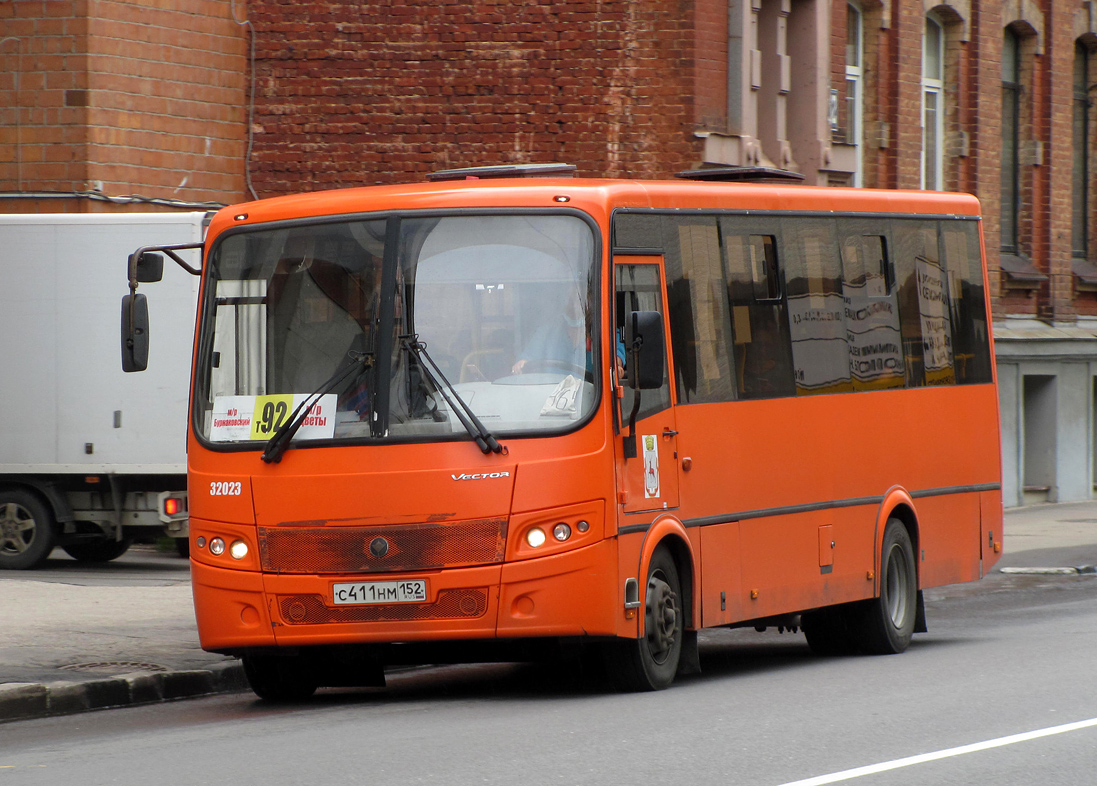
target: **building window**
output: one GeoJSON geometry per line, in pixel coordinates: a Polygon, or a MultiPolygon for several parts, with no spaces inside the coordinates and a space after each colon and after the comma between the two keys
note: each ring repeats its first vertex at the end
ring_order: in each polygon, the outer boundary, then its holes
{"type": "Polygon", "coordinates": [[[1073,161],[1072,184],[1072,245],[1073,257],[1085,259],[1088,253],[1089,227],[1089,186],[1090,158],[1089,152],[1090,104],[1088,93],[1090,51],[1079,41],[1075,46],[1073,106],[1073,161]]]}
{"type": "Polygon", "coordinates": [[[923,76],[922,80],[923,110],[922,187],[929,190],[943,190],[944,134],[944,48],[945,38],[943,24],[932,15],[926,17],[923,45],[923,76]]]}
{"type": "Polygon", "coordinates": [[[1002,55],[1001,189],[1000,212],[1001,251],[1015,255],[1018,250],[1018,222],[1021,193],[1019,161],[1020,157],[1020,96],[1021,92],[1020,75],[1020,39],[1012,30],[1006,29],[1004,37],[1002,55]]]}
{"type": "Polygon", "coordinates": [[[863,186],[862,138],[863,98],[863,16],[860,8],[851,3],[847,3],[846,50],[846,108],[847,142],[856,146],[856,168],[853,180],[853,186],[863,186]]]}

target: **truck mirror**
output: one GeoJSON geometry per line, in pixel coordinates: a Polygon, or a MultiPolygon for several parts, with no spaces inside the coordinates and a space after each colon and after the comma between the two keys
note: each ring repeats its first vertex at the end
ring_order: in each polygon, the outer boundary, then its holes
{"type": "MultiPolygon", "coordinates": [[[[136,261],[136,281],[143,283],[148,283],[159,282],[163,278],[164,257],[162,254],[147,252],[140,254],[136,261]]],[[[133,264],[132,255],[129,263],[133,264]]]]}
{"type": "Polygon", "coordinates": [[[131,294],[123,297],[121,316],[121,344],[122,368],[124,372],[144,371],[147,367],[149,351],[149,320],[146,296],[142,294],[131,294]]]}
{"type": "Polygon", "coordinates": [[[663,385],[664,358],[663,319],[658,311],[635,311],[627,315],[625,327],[626,370],[629,387],[636,389],[658,389],[663,385]]]}

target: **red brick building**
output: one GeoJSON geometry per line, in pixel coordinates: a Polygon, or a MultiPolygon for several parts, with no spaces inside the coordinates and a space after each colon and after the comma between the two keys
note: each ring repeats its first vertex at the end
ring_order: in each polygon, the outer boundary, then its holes
{"type": "Polygon", "coordinates": [[[422,178],[430,170],[485,164],[561,161],[577,165],[579,175],[658,178],[705,165],[766,165],[800,171],[808,183],[969,191],[981,199],[998,339],[1007,505],[1030,499],[1082,499],[1094,495],[1097,359],[1097,176],[1093,87],[1097,81],[1097,11],[1092,0],[544,0],[296,2],[265,0],[0,0],[0,211],[133,209],[102,198],[134,194],[170,209],[172,200],[230,202],[258,196],[422,178]]]}
{"type": "Polygon", "coordinates": [[[2,212],[81,211],[150,208],[147,201],[108,202],[103,198],[130,195],[168,202],[236,201],[243,197],[248,68],[246,29],[233,18],[231,3],[214,0],[188,0],[184,2],[132,2],[128,0],[0,0],[0,203],[2,212]]]}

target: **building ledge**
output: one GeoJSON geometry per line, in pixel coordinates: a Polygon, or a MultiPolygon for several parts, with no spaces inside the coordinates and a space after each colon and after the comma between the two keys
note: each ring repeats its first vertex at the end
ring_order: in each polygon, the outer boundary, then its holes
{"type": "Polygon", "coordinates": [[[1048,281],[1049,277],[1037,269],[1027,255],[1010,253],[1001,253],[999,259],[999,268],[1006,275],[1005,284],[1008,288],[1027,289],[1037,289],[1044,282],[1048,281]]]}
{"type": "Polygon", "coordinates": [[[1076,280],[1076,285],[1079,290],[1084,291],[1097,291],[1097,265],[1088,260],[1080,258],[1076,258],[1072,260],[1072,270],[1076,280]]]}

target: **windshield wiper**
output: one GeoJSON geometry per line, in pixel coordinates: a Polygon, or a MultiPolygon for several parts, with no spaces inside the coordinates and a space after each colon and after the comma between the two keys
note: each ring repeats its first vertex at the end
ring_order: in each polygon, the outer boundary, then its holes
{"type": "Polygon", "coordinates": [[[265,449],[261,456],[262,460],[268,463],[278,463],[295,435],[304,422],[313,405],[317,403],[322,396],[329,393],[350,376],[352,371],[369,369],[373,365],[374,357],[372,353],[352,351],[348,353],[351,359],[350,363],[339,370],[316,391],[308,395],[268,441],[265,449]]]}
{"type": "Polygon", "coordinates": [[[456,390],[427,352],[425,343],[419,341],[417,334],[399,336],[408,352],[415,355],[420,361],[421,369],[442,395],[446,402],[484,454],[494,453],[507,455],[507,449],[498,442],[456,390]]]}

